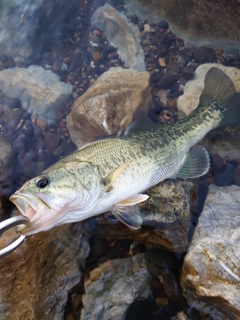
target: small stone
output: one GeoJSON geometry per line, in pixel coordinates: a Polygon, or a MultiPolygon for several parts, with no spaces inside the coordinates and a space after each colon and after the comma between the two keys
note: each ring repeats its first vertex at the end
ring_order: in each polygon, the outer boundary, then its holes
{"type": "Polygon", "coordinates": [[[194,58],[196,62],[202,64],[212,62],[214,61],[214,57],[213,53],[211,49],[205,46],[200,46],[202,47],[197,48],[194,54],[194,58]]]}
{"type": "Polygon", "coordinates": [[[52,154],[56,149],[59,143],[60,139],[60,137],[56,134],[50,131],[47,131],[45,135],[43,141],[43,147],[45,147],[48,154],[52,154]]]}
{"type": "Polygon", "coordinates": [[[40,130],[45,130],[47,125],[47,122],[42,120],[39,118],[38,117],[35,121],[35,123],[42,129],[40,130]]]}
{"type": "Polygon", "coordinates": [[[184,79],[189,80],[190,80],[194,77],[195,73],[194,69],[190,66],[185,66],[181,71],[181,75],[184,79]]]}
{"type": "Polygon", "coordinates": [[[155,301],[155,302],[158,306],[162,308],[163,307],[167,304],[168,300],[168,298],[167,297],[163,297],[161,298],[157,298],[155,301]]]}
{"type": "Polygon", "coordinates": [[[151,75],[151,81],[152,83],[156,83],[158,81],[163,77],[163,73],[160,71],[158,72],[156,72],[151,75]]]}
{"type": "Polygon", "coordinates": [[[166,90],[162,89],[160,89],[157,93],[156,95],[159,99],[163,107],[166,107],[167,105],[167,98],[168,92],[166,90]]]}
{"type": "Polygon", "coordinates": [[[96,51],[92,52],[92,57],[94,60],[98,60],[102,59],[102,55],[100,51],[96,51]]]}
{"type": "Polygon", "coordinates": [[[142,46],[149,46],[150,45],[150,41],[149,38],[145,38],[147,39],[142,40],[142,46]]]}
{"type": "Polygon", "coordinates": [[[163,20],[162,21],[158,23],[158,27],[159,29],[168,30],[169,26],[167,22],[168,21],[163,20]]]}
{"type": "Polygon", "coordinates": [[[174,98],[168,97],[167,100],[167,107],[171,109],[177,109],[177,107],[176,98],[174,98]]]}
{"type": "Polygon", "coordinates": [[[158,62],[161,67],[165,67],[166,66],[165,59],[164,58],[160,58],[159,57],[158,62]]]}

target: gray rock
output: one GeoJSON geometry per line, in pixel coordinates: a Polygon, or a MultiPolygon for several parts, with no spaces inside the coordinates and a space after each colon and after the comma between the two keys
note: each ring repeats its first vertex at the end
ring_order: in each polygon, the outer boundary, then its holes
{"type": "Polygon", "coordinates": [[[234,185],[225,187],[217,187],[214,185],[210,185],[206,201],[197,226],[191,243],[183,265],[181,282],[184,294],[189,304],[193,307],[209,315],[214,319],[218,320],[223,319],[240,319],[240,252],[240,227],[239,210],[240,188],[234,185]]]}
{"type": "Polygon", "coordinates": [[[96,138],[118,133],[120,130],[124,130],[132,121],[134,112],[139,108],[147,112],[152,105],[151,94],[149,84],[149,72],[139,72],[132,69],[123,69],[119,67],[110,68],[110,69],[98,78],[94,84],[88,89],[86,93],[79,97],[75,102],[67,119],[67,123],[72,141],[79,147],[88,142],[95,140],[96,138]]]}
{"type": "MultiPolygon", "coordinates": [[[[48,232],[43,232],[37,235],[31,236],[16,250],[7,256],[0,260],[0,318],[5,320],[20,319],[45,319],[58,320],[63,319],[64,313],[64,309],[66,305],[69,291],[80,281],[81,276],[80,267],[83,263],[89,252],[89,246],[87,241],[82,235],[82,229],[80,224],[60,226],[48,232]]],[[[11,229],[2,236],[0,240],[1,247],[15,237],[16,233],[11,229]]]]}
{"type": "Polygon", "coordinates": [[[125,318],[127,308],[136,300],[142,298],[147,298],[150,290],[150,281],[151,277],[147,269],[143,253],[124,259],[119,259],[107,261],[91,271],[89,277],[84,284],[86,293],[82,296],[83,304],[83,308],[80,319],[83,320],[104,320],[113,319],[124,320],[125,318]]]}
{"type": "Polygon", "coordinates": [[[54,118],[55,112],[60,108],[62,103],[72,94],[72,86],[59,81],[59,77],[50,70],[45,70],[41,67],[32,65],[27,68],[20,68],[18,67],[7,69],[0,71],[0,87],[4,94],[10,97],[18,98],[21,101],[22,107],[30,113],[33,119],[39,117],[43,120],[51,122],[54,118]]]}
{"type": "Polygon", "coordinates": [[[112,216],[104,215],[88,219],[85,223],[86,231],[93,235],[107,236],[113,239],[133,239],[140,243],[144,243],[148,248],[162,248],[174,252],[186,252],[189,245],[188,238],[189,231],[192,226],[190,214],[190,202],[193,183],[189,181],[175,180],[167,180],[153,187],[146,192],[149,196],[148,200],[139,205],[143,216],[143,224],[141,229],[133,231],[118,221],[110,218],[112,216]]]}
{"type": "Polygon", "coordinates": [[[110,44],[118,49],[118,53],[122,60],[132,68],[138,71],[145,71],[144,55],[141,47],[139,43],[140,37],[140,33],[137,26],[127,21],[127,19],[125,15],[116,11],[110,4],[105,4],[104,6],[96,10],[92,17],[92,23],[100,28],[105,34],[107,39],[110,44]]]}

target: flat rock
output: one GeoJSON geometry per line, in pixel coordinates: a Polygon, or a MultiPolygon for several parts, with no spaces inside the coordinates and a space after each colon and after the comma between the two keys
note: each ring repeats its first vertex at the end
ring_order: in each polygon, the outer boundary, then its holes
{"type": "Polygon", "coordinates": [[[123,69],[119,67],[110,68],[110,69],[98,78],[94,84],[81,96],[76,100],[68,117],[67,122],[72,141],[79,147],[88,142],[95,140],[96,138],[118,133],[121,130],[126,128],[132,121],[134,112],[139,108],[147,112],[152,104],[149,82],[149,76],[148,72],[139,72],[132,69],[123,69]]]}
{"type": "Polygon", "coordinates": [[[199,98],[204,88],[204,82],[205,76],[209,69],[213,67],[219,68],[229,76],[233,82],[238,92],[240,91],[240,70],[236,68],[230,67],[226,67],[220,64],[214,63],[208,63],[199,66],[195,71],[195,76],[193,80],[187,82],[184,89],[184,94],[179,97],[177,101],[177,106],[180,119],[185,117],[192,113],[197,107],[199,102],[199,98]]]}
{"type": "MultiPolygon", "coordinates": [[[[66,305],[69,291],[80,281],[81,273],[79,268],[83,263],[89,252],[89,246],[87,241],[82,235],[82,229],[79,223],[74,225],[67,225],[55,228],[48,232],[43,232],[33,236],[28,237],[26,241],[15,251],[0,260],[0,318],[5,320],[20,319],[51,319],[56,320],[63,319],[64,313],[64,309],[66,305]]],[[[16,236],[16,232],[11,229],[2,236],[0,240],[1,248],[16,236]]]]}
{"type": "Polygon", "coordinates": [[[240,226],[239,211],[240,187],[234,185],[225,187],[218,187],[214,185],[210,185],[206,201],[200,217],[191,243],[183,265],[181,283],[185,297],[190,305],[217,320],[224,319],[240,319],[240,252],[240,226]]]}
{"type": "Polygon", "coordinates": [[[37,116],[43,120],[50,122],[54,120],[55,113],[72,93],[72,86],[64,83],[60,81],[58,76],[50,70],[46,70],[38,66],[32,65],[27,68],[20,68],[18,67],[6,69],[0,71],[0,87],[4,94],[10,97],[17,98],[21,101],[22,107],[30,113],[34,120],[37,116]]]}
{"type": "Polygon", "coordinates": [[[189,231],[191,227],[190,208],[191,192],[193,185],[191,181],[171,180],[163,182],[156,186],[150,189],[146,192],[149,196],[148,200],[139,205],[143,216],[143,224],[141,229],[135,231],[130,229],[110,216],[106,215],[102,215],[97,218],[95,217],[88,219],[85,223],[86,232],[96,235],[105,236],[114,239],[133,239],[140,243],[144,243],[148,248],[162,248],[174,252],[186,252],[189,245],[188,238],[189,231]]]}
{"type": "Polygon", "coordinates": [[[107,39],[110,44],[118,49],[118,53],[122,60],[132,68],[138,71],[145,71],[144,55],[141,47],[139,43],[140,36],[140,32],[137,26],[129,22],[124,14],[117,11],[109,4],[106,4],[102,7],[98,8],[92,17],[92,24],[99,27],[104,33],[107,39]]]}
{"type": "Polygon", "coordinates": [[[147,269],[143,253],[132,257],[107,261],[91,271],[88,279],[86,279],[84,285],[86,293],[82,296],[83,304],[83,308],[80,319],[83,320],[104,320],[113,319],[124,320],[126,315],[127,308],[137,299],[142,298],[147,298],[150,290],[150,281],[151,277],[147,269]]]}

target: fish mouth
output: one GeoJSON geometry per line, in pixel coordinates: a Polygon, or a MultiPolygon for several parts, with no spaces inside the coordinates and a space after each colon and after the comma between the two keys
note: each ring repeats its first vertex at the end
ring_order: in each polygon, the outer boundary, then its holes
{"type": "Polygon", "coordinates": [[[55,221],[56,219],[56,210],[54,210],[43,200],[39,197],[31,194],[15,192],[9,199],[14,203],[22,215],[27,217],[30,220],[28,224],[19,226],[18,232],[25,235],[29,235],[37,233],[41,231],[45,231],[56,225],[55,221]]]}

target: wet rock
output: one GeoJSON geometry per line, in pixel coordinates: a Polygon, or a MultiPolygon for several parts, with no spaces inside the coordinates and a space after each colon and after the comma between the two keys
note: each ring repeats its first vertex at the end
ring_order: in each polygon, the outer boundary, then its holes
{"type": "Polygon", "coordinates": [[[84,285],[86,293],[82,296],[83,304],[83,308],[80,319],[83,320],[87,319],[90,320],[116,319],[121,320],[125,319],[127,309],[135,300],[148,297],[149,292],[150,276],[146,266],[143,254],[139,254],[129,258],[112,260],[110,260],[100,265],[90,272],[89,278],[85,281],[84,285]]]}
{"type": "Polygon", "coordinates": [[[87,91],[87,92],[77,99],[73,105],[72,110],[67,118],[67,122],[72,141],[80,148],[84,143],[92,141],[98,137],[115,134],[120,130],[125,129],[132,121],[134,112],[139,108],[147,112],[152,103],[149,85],[149,75],[146,71],[140,73],[134,70],[116,67],[110,69],[97,79],[97,80],[87,91]]]}
{"type": "MultiPolygon", "coordinates": [[[[1,297],[0,318],[8,320],[15,319],[63,319],[64,310],[68,297],[68,293],[79,281],[81,277],[80,267],[83,263],[89,252],[89,248],[88,243],[82,235],[82,231],[80,223],[73,225],[67,225],[55,228],[49,232],[43,232],[33,236],[28,237],[26,242],[23,243],[17,250],[0,260],[0,287],[1,297]]],[[[16,235],[15,231],[9,230],[0,243],[1,247],[12,239],[16,235]]]]}
{"type": "Polygon", "coordinates": [[[122,60],[128,65],[132,68],[140,72],[145,70],[144,56],[143,51],[139,43],[140,33],[136,25],[129,23],[125,15],[115,10],[111,5],[107,4],[100,8],[93,14],[92,19],[92,24],[98,26],[105,34],[106,38],[110,44],[118,49],[118,53],[122,60]]]}
{"type": "Polygon", "coordinates": [[[46,150],[46,151],[48,154],[52,154],[56,149],[59,143],[60,139],[60,138],[56,133],[49,131],[45,133],[42,146],[47,149],[46,150]]]}
{"type": "Polygon", "coordinates": [[[181,71],[181,76],[185,79],[189,81],[190,80],[193,78],[195,73],[193,68],[190,66],[185,66],[181,71]]]}
{"type": "Polygon", "coordinates": [[[211,48],[205,47],[206,46],[202,46],[198,48],[195,51],[194,55],[194,59],[197,63],[202,64],[212,62],[214,61],[214,56],[212,52],[211,48]]]}
{"type": "Polygon", "coordinates": [[[193,110],[195,110],[198,104],[200,96],[204,88],[204,81],[207,71],[213,67],[216,67],[220,69],[224,72],[230,77],[239,93],[240,89],[240,70],[236,68],[226,67],[216,63],[210,63],[204,64],[199,66],[195,71],[195,75],[194,79],[188,82],[185,86],[184,90],[184,94],[178,98],[177,102],[177,106],[179,111],[179,118],[183,118],[188,115],[192,113],[193,110]]]}
{"type": "Polygon", "coordinates": [[[186,252],[189,244],[188,239],[188,234],[191,227],[190,210],[190,193],[193,186],[191,182],[187,181],[175,180],[174,181],[168,180],[156,186],[145,192],[150,196],[148,200],[139,205],[143,215],[143,224],[141,229],[135,231],[131,230],[111,216],[106,214],[98,217],[91,218],[85,222],[86,232],[92,234],[103,236],[107,236],[113,239],[132,239],[144,244],[149,248],[158,247],[174,252],[186,252]]]}
{"type": "Polygon", "coordinates": [[[160,19],[166,20],[169,24],[169,28],[178,38],[183,39],[186,47],[195,47],[211,45],[213,47],[225,49],[240,48],[239,34],[240,22],[238,18],[239,10],[239,4],[238,0],[233,0],[229,2],[219,1],[206,2],[205,0],[185,0],[180,2],[176,0],[171,1],[167,0],[155,1],[151,1],[147,2],[143,0],[125,0],[126,6],[131,13],[138,16],[141,21],[147,20],[145,19],[158,23],[160,19]]]}
{"type": "Polygon", "coordinates": [[[175,81],[180,69],[178,63],[176,63],[169,69],[168,69],[161,79],[154,85],[159,88],[167,88],[172,85],[175,81]]]}
{"type": "Polygon", "coordinates": [[[189,320],[189,317],[182,311],[180,312],[175,316],[170,319],[172,320],[189,320]]]}
{"type": "Polygon", "coordinates": [[[27,68],[21,68],[17,67],[0,71],[0,86],[4,94],[10,97],[17,98],[21,101],[22,107],[30,113],[34,120],[37,116],[43,120],[51,122],[54,118],[55,112],[60,108],[62,103],[72,94],[72,86],[59,81],[59,77],[50,70],[47,71],[40,67],[32,65],[27,68]]]}
{"type": "Polygon", "coordinates": [[[240,188],[234,185],[226,187],[218,187],[210,185],[206,201],[202,212],[195,230],[194,235],[184,262],[182,273],[181,283],[185,297],[190,305],[203,312],[210,315],[213,319],[238,319],[240,316],[240,302],[238,298],[240,294],[240,259],[239,261],[240,249],[239,240],[240,230],[239,213],[238,213],[240,194],[240,188]]]}
{"type": "MultiPolygon", "coordinates": [[[[214,155],[216,154],[221,157],[224,161],[228,160],[240,162],[240,147],[239,143],[240,135],[240,125],[232,125],[234,126],[229,126],[222,128],[218,128],[208,133],[202,142],[202,144],[207,150],[210,155],[214,155]]],[[[221,164],[217,164],[218,166],[221,164]]]]}

